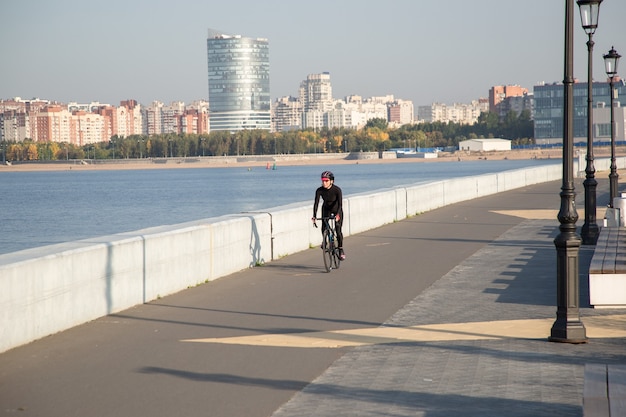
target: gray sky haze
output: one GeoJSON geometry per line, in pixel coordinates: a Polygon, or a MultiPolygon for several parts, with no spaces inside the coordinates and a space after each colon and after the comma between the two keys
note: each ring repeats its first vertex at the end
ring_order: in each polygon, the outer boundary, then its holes
{"type": "MultiPolygon", "coordinates": [[[[538,82],[562,82],[563,72],[565,0],[389,0],[319,0],[315,1],[243,0],[230,2],[205,0],[111,0],[104,2],[77,0],[0,0],[0,99],[19,97],[84,103],[94,101],[116,105],[122,100],[135,99],[145,105],[157,100],[164,102],[208,99],[206,40],[209,28],[243,36],[268,38],[270,46],[271,97],[296,96],[300,82],[309,74],[330,72],[334,98],[355,94],[365,97],[393,94],[397,98],[412,100],[415,106],[433,103],[465,103],[487,95],[490,86],[514,84],[531,89],[538,82]]],[[[606,80],[602,56],[613,46],[626,57],[626,0],[604,0],[600,10],[599,27],[594,37],[594,79],[606,80]]],[[[580,25],[579,9],[575,5],[575,77],[584,82],[587,77],[587,37],[580,25]]],[[[620,74],[626,73],[626,58],[622,59],[620,74]]]]}

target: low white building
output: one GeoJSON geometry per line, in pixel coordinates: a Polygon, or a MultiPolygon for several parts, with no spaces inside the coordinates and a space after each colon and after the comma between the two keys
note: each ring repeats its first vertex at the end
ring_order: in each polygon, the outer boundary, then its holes
{"type": "Polygon", "coordinates": [[[459,150],[464,151],[504,151],[511,150],[511,141],[506,139],[489,138],[487,139],[471,139],[459,142],[459,150]]]}

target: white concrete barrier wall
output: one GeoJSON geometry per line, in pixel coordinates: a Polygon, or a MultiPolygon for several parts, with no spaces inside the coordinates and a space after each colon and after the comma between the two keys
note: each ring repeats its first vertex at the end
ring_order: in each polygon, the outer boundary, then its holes
{"type": "Polygon", "coordinates": [[[393,189],[389,189],[372,193],[355,195],[348,198],[350,202],[348,213],[344,210],[346,221],[349,225],[350,234],[356,234],[386,224],[393,222],[396,218],[397,209],[396,206],[397,201],[396,196],[396,191],[393,189]]]}
{"type": "MultiPolygon", "coordinates": [[[[77,325],[184,289],[211,280],[318,245],[321,241],[321,231],[312,227],[310,202],[273,208],[265,212],[237,214],[171,226],[166,226],[27,250],[0,256],[0,352],[77,325]]],[[[561,164],[556,165],[441,181],[350,196],[344,199],[344,235],[348,236],[446,205],[527,185],[559,179],[562,174],[561,164]]],[[[604,169],[603,161],[597,161],[596,170],[604,169]]],[[[618,161],[623,166],[626,157],[618,161]]]]}
{"type": "Polygon", "coordinates": [[[462,177],[464,178],[459,178],[443,181],[444,187],[443,193],[444,197],[444,204],[448,205],[475,198],[477,195],[476,177],[462,177]]]}
{"type": "MultiPolygon", "coordinates": [[[[143,252],[140,257],[143,268],[143,274],[142,278],[145,296],[143,302],[156,299],[161,296],[172,293],[197,283],[202,278],[208,279],[212,265],[211,252],[211,228],[207,225],[189,227],[185,225],[178,230],[171,226],[165,230],[139,236],[143,241],[143,252]]],[[[221,252],[221,248],[215,247],[216,252],[221,252]]]]}
{"type": "Polygon", "coordinates": [[[444,181],[438,181],[430,183],[406,187],[407,214],[410,216],[414,215],[445,206],[444,189],[444,181]]]}
{"type": "Polygon", "coordinates": [[[526,176],[524,171],[521,172],[517,170],[516,171],[506,172],[497,174],[497,192],[505,191],[511,189],[519,188],[527,184],[526,181],[528,177],[526,176]]]}
{"type": "Polygon", "coordinates": [[[396,203],[395,204],[396,208],[396,212],[394,218],[396,220],[400,220],[405,218],[409,215],[407,211],[407,199],[408,199],[406,187],[399,187],[395,188],[394,187],[396,203]]]}
{"type": "Polygon", "coordinates": [[[13,347],[128,307],[142,302],[142,263],[136,261],[142,259],[142,241],[137,238],[125,238],[102,243],[94,242],[84,247],[77,245],[55,245],[58,251],[34,258],[0,265],[0,352],[13,347]]]}
{"type": "Polygon", "coordinates": [[[313,231],[314,228],[311,220],[312,214],[312,207],[303,202],[272,208],[267,211],[271,213],[273,248],[273,259],[278,259],[286,255],[308,249],[312,238],[314,238],[313,231]]]}
{"type": "Polygon", "coordinates": [[[158,227],[139,231],[28,250],[0,256],[0,352],[89,321],[228,274],[271,260],[271,222],[269,213],[226,216],[178,225],[158,227]]]}
{"type": "MultiPolygon", "coordinates": [[[[261,263],[268,262],[271,258],[271,217],[269,213],[252,213],[226,217],[214,219],[207,219],[211,229],[211,237],[210,254],[207,254],[211,267],[210,274],[207,279],[212,280],[261,263]]],[[[198,276],[195,281],[198,282],[198,276]]]]}

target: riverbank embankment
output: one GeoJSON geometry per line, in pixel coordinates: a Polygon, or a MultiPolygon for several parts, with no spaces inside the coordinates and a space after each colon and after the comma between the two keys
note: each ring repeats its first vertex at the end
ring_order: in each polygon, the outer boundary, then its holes
{"type": "MultiPolygon", "coordinates": [[[[260,155],[224,156],[155,158],[102,160],[30,161],[18,161],[4,165],[0,165],[0,172],[23,171],[99,170],[165,169],[211,168],[224,167],[263,167],[270,168],[275,165],[286,166],[309,165],[318,165],[404,163],[426,163],[483,160],[540,159],[560,159],[562,155],[562,149],[538,149],[534,150],[485,151],[475,152],[462,151],[450,152],[438,152],[436,158],[427,158],[415,156],[396,157],[395,152],[386,152],[382,155],[376,152],[321,154],[260,155]]],[[[600,149],[595,153],[601,157],[608,155],[608,149],[600,149]]]]}

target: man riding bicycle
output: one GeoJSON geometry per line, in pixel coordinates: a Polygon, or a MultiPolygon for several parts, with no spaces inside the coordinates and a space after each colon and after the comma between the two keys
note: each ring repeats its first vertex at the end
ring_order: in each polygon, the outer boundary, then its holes
{"type": "MultiPolygon", "coordinates": [[[[342,189],[334,184],[334,174],[329,171],[324,171],[321,175],[322,185],[316,190],[313,211],[312,221],[315,222],[320,198],[321,197],[323,201],[322,210],[322,217],[335,217],[335,228],[337,236],[338,247],[341,261],[345,259],[345,255],[343,249],[343,241],[342,226],[343,220],[342,197],[342,189]]],[[[322,234],[327,225],[323,224],[322,229],[322,234]]]]}

